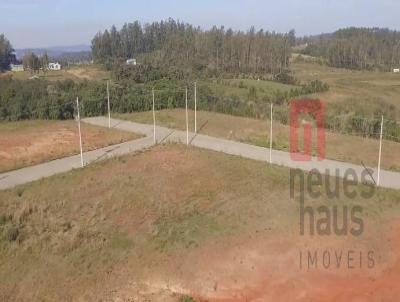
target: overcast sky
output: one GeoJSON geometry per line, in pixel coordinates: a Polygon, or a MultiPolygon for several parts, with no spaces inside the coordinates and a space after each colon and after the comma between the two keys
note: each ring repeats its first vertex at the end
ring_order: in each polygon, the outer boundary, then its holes
{"type": "Polygon", "coordinates": [[[59,46],[82,44],[88,44],[97,31],[109,28],[113,23],[119,27],[124,23],[136,20],[143,22],[159,21],[170,17],[206,28],[215,25],[223,25],[227,28],[246,30],[252,25],[259,29],[272,30],[283,32],[295,28],[297,35],[316,34],[324,32],[331,32],[339,28],[351,26],[385,27],[400,30],[400,0],[278,0],[273,1],[265,0],[202,0],[198,1],[190,0],[144,0],[140,1],[126,0],[0,0],[0,32],[6,35],[15,48],[59,46]]]}

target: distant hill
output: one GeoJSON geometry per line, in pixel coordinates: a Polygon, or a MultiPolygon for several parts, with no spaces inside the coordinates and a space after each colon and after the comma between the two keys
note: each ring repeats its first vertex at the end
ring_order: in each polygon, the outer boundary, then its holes
{"type": "Polygon", "coordinates": [[[32,48],[16,49],[15,51],[17,59],[21,59],[27,52],[32,52],[39,56],[43,54],[47,51],[48,56],[54,58],[56,58],[68,53],[68,54],[75,53],[91,52],[91,47],[88,45],[81,44],[83,45],[62,46],[58,46],[43,48],[32,48]]]}
{"type": "Polygon", "coordinates": [[[88,63],[92,61],[92,55],[91,51],[80,51],[78,52],[65,52],[57,56],[53,57],[54,56],[48,56],[51,60],[66,64],[66,63],[75,64],[84,63],[88,63]]]}

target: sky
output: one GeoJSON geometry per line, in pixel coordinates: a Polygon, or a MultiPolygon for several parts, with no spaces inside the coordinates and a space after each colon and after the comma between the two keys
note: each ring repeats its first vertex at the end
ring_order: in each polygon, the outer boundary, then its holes
{"type": "Polygon", "coordinates": [[[376,27],[384,27],[400,30],[400,0],[394,0],[259,0],[203,0],[199,1],[189,0],[143,0],[139,1],[129,0],[0,0],[0,34],[4,33],[15,48],[29,48],[85,44],[89,45],[92,38],[98,31],[107,29],[114,24],[119,27],[125,23],[138,20],[144,23],[163,20],[171,17],[207,29],[214,25],[230,27],[236,30],[248,30],[253,24],[257,29],[284,32],[295,29],[297,36],[325,33],[334,31],[339,28],[353,26],[376,27]]]}

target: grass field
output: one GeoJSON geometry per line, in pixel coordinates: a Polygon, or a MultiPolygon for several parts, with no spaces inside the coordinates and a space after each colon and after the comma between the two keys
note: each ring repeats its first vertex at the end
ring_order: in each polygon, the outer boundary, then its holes
{"type": "MultiPolygon", "coordinates": [[[[67,69],[63,69],[59,71],[49,71],[46,73],[40,72],[37,76],[42,79],[45,79],[50,81],[54,81],[70,79],[76,81],[88,80],[99,81],[110,79],[111,74],[99,65],[83,65],[81,66],[73,66],[67,69]]],[[[12,74],[13,78],[21,80],[26,80],[32,77],[31,73],[28,71],[21,72],[9,72],[9,74],[12,74]]]]}
{"type": "Polygon", "coordinates": [[[350,112],[354,112],[369,117],[375,113],[385,109],[386,118],[392,118],[400,121],[400,75],[388,72],[383,72],[359,71],[335,68],[315,63],[292,63],[291,68],[294,72],[295,77],[302,81],[308,81],[318,79],[329,84],[330,91],[313,95],[331,104],[340,104],[350,112]]]}
{"type": "MultiPolygon", "coordinates": [[[[357,197],[351,200],[342,196],[332,200],[337,204],[362,205],[366,231],[359,237],[331,237],[299,236],[299,209],[297,199],[289,199],[289,171],[284,168],[204,150],[174,144],[159,146],[141,153],[108,160],[77,170],[1,192],[0,215],[0,301],[179,301],[182,294],[194,297],[200,301],[291,301],[296,297],[297,301],[337,301],[337,288],[342,292],[341,300],[348,301],[365,293],[364,288],[370,289],[362,301],[394,301],[399,294],[398,281],[400,277],[400,243],[398,235],[400,228],[400,192],[379,189],[370,200],[361,199],[360,194],[366,187],[356,186],[357,197]],[[316,269],[311,272],[300,270],[298,264],[298,249],[311,247],[335,249],[375,250],[376,265],[374,269],[357,268],[353,270],[316,269]]],[[[333,202],[322,197],[313,201],[314,205],[328,205],[333,202]]]]}
{"type": "MultiPolygon", "coordinates": [[[[52,121],[35,120],[31,121],[9,122],[0,123],[0,172],[11,170],[79,153],[79,140],[77,124],[75,121],[52,121]]],[[[122,142],[135,139],[139,137],[139,135],[122,131],[82,124],[82,135],[84,150],[87,151],[122,142]]]]}
{"type": "Polygon", "coordinates": [[[276,91],[281,91],[281,92],[290,90],[292,88],[296,88],[296,86],[283,84],[276,82],[264,80],[244,79],[225,79],[223,80],[206,81],[202,81],[198,84],[207,84],[210,88],[213,94],[214,95],[226,97],[237,97],[243,100],[247,100],[249,97],[249,91],[250,87],[254,87],[256,90],[257,98],[261,99],[266,98],[271,98],[276,91]]]}
{"type": "MultiPolygon", "coordinates": [[[[198,111],[198,121],[199,133],[259,145],[257,146],[269,147],[269,120],[260,120],[233,116],[210,112],[198,111]]],[[[327,132],[326,137],[326,146],[327,158],[350,162],[361,165],[361,162],[371,167],[377,167],[378,161],[379,141],[360,137],[327,132]]],[[[157,124],[168,127],[177,129],[186,130],[185,114],[184,110],[178,109],[173,110],[163,110],[156,113],[157,124]]],[[[384,141],[382,152],[382,167],[386,169],[400,171],[400,166],[399,158],[400,150],[400,143],[388,141],[384,141]]],[[[275,149],[289,151],[289,139],[290,127],[274,122],[273,147],[275,149]]],[[[114,117],[144,123],[152,123],[152,112],[139,112],[128,114],[114,114],[114,117]]],[[[194,131],[194,112],[190,110],[190,131],[194,131]]]]}
{"type": "Polygon", "coordinates": [[[102,67],[97,65],[88,65],[84,66],[74,66],[66,70],[69,74],[81,80],[88,80],[103,81],[107,80],[111,78],[111,76],[110,72],[106,70],[102,67]]]}

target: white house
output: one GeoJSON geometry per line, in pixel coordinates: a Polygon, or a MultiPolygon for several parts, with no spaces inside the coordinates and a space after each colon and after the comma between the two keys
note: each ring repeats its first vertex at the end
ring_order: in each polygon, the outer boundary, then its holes
{"type": "Polygon", "coordinates": [[[16,72],[24,71],[24,68],[22,64],[11,64],[11,71],[16,72]]]}
{"type": "Polygon", "coordinates": [[[136,59],[132,58],[127,60],[126,59],[126,64],[129,65],[136,65],[137,64],[136,59]]]}
{"type": "Polygon", "coordinates": [[[56,63],[49,63],[48,68],[50,70],[61,70],[61,66],[58,62],[56,63]]]}
{"type": "Polygon", "coordinates": [[[393,69],[393,72],[396,73],[400,73],[400,69],[393,69]]]}

